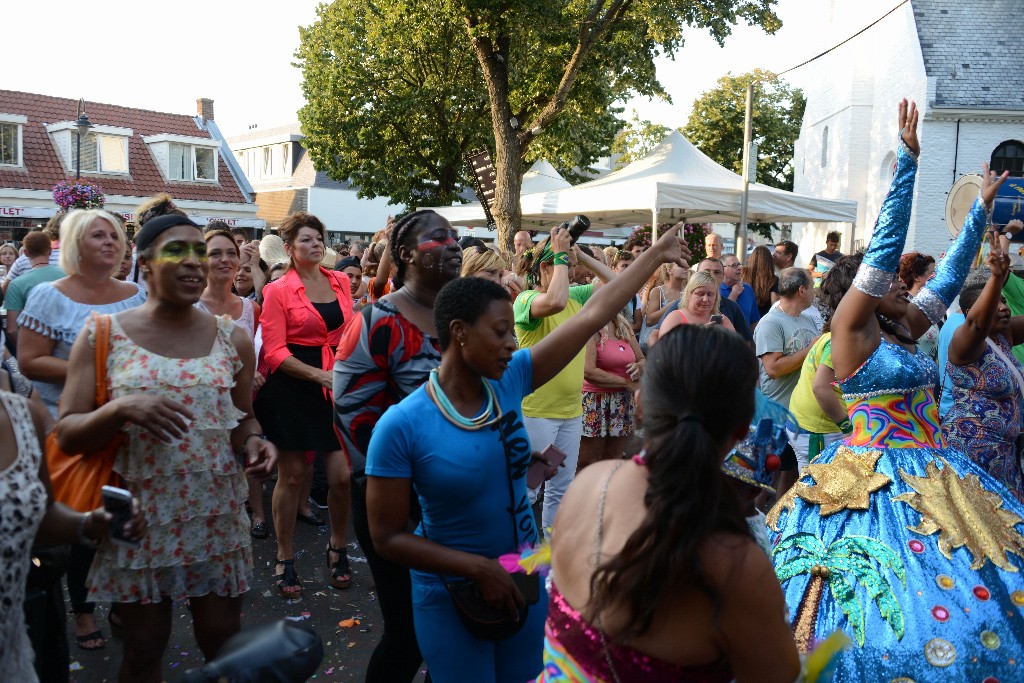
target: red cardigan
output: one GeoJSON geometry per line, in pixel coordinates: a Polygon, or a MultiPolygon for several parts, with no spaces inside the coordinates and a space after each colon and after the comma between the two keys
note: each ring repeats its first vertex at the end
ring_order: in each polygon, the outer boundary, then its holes
{"type": "MultiPolygon", "coordinates": [[[[282,362],[293,354],[287,349],[288,344],[322,347],[322,370],[330,370],[333,366],[335,357],[330,347],[336,347],[340,340],[343,326],[329,332],[322,318],[305,295],[305,289],[297,272],[290,268],[283,277],[265,286],[263,290],[264,302],[260,317],[262,327],[263,353],[271,372],[276,371],[282,362]]],[[[320,272],[327,277],[338,299],[345,322],[353,316],[353,307],[349,277],[345,274],[320,267],[320,272]]]]}

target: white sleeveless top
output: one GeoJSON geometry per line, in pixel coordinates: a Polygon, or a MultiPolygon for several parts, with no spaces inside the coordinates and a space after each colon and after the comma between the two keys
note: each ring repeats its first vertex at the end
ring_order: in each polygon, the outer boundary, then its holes
{"type": "MultiPolygon", "coordinates": [[[[253,302],[250,298],[238,297],[241,299],[243,308],[241,316],[233,321],[237,326],[247,331],[251,339],[255,334],[255,322],[253,302]]],[[[195,307],[212,314],[201,301],[197,301],[195,307]]]]}

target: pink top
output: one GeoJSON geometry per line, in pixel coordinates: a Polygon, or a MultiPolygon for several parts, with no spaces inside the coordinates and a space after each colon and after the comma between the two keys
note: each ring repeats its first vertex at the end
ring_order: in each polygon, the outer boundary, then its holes
{"type": "Polygon", "coordinates": [[[553,584],[549,596],[549,608],[545,631],[544,671],[537,679],[537,683],[611,683],[616,680],[650,683],[728,683],[733,677],[727,660],[723,658],[706,665],[684,667],[666,662],[626,646],[611,642],[597,629],[586,621],[553,584]]]}
{"type": "MultiPolygon", "coordinates": [[[[600,340],[597,344],[596,363],[597,368],[629,380],[627,369],[628,364],[636,361],[636,357],[628,341],[609,338],[602,330],[600,340]]],[[[587,392],[608,393],[626,390],[622,387],[614,388],[596,386],[584,380],[582,390],[587,392]]]]}

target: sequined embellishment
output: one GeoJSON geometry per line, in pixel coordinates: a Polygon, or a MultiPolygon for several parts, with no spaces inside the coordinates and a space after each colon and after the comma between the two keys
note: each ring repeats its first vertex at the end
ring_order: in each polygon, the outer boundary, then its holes
{"type": "Polygon", "coordinates": [[[820,505],[820,515],[824,517],[840,511],[852,509],[865,510],[870,507],[870,494],[888,485],[892,481],[887,475],[876,472],[875,467],[883,452],[875,450],[858,453],[842,445],[837,451],[831,462],[820,464],[812,464],[805,467],[804,474],[811,476],[816,483],[799,488],[797,495],[805,501],[820,505]]]}
{"type": "Polygon", "coordinates": [[[1024,591],[1018,590],[1011,593],[1011,600],[1013,604],[1020,607],[1024,607],[1024,591]]]}
{"type": "Polygon", "coordinates": [[[983,586],[978,585],[974,587],[972,591],[975,597],[982,601],[988,601],[991,597],[988,589],[983,586]]]}
{"type": "Polygon", "coordinates": [[[980,638],[981,642],[984,647],[990,650],[995,650],[999,648],[1001,644],[1001,641],[998,635],[994,632],[990,630],[981,631],[980,638]]]}
{"type": "Polygon", "coordinates": [[[891,680],[890,683],[916,683],[914,680],[908,677],[899,677],[891,680]]]}
{"type": "Polygon", "coordinates": [[[983,683],[1000,683],[999,679],[995,677],[991,676],[984,678],[982,682],[983,683]]]}
{"type": "Polygon", "coordinates": [[[931,611],[932,616],[939,622],[944,623],[949,620],[950,616],[949,612],[944,606],[939,605],[934,607],[931,611]]]}
{"type": "Polygon", "coordinates": [[[871,297],[880,298],[889,292],[890,288],[895,277],[895,273],[886,271],[869,265],[863,262],[859,267],[853,283],[854,287],[871,297]]]}
{"type": "Polygon", "coordinates": [[[940,638],[934,638],[927,642],[924,648],[925,656],[928,662],[935,667],[944,668],[953,664],[956,658],[956,649],[950,641],[940,638]]]}
{"type": "Polygon", "coordinates": [[[939,574],[936,578],[936,583],[938,587],[944,590],[950,590],[954,588],[956,584],[954,579],[947,575],[943,574],[939,574]]]}
{"type": "Polygon", "coordinates": [[[939,550],[947,559],[952,560],[952,549],[964,547],[972,554],[971,569],[976,571],[984,567],[987,561],[1008,572],[1018,572],[1018,567],[1008,559],[1008,552],[1024,557],[1024,538],[1014,527],[1024,521],[1010,510],[1003,508],[1003,500],[999,495],[985,489],[977,475],[971,474],[961,477],[945,459],[939,458],[927,463],[925,476],[913,476],[901,469],[900,476],[914,491],[894,496],[891,500],[905,503],[921,514],[921,522],[909,530],[925,536],[939,533],[938,544],[939,550]],[[941,470],[937,467],[940,462],[943,466],[941,470]]]}
{"type": "Polygon", "coordinates": [[[924,544],[920,541],[915,539],[909,541],[908,544],[909,549],[916,554],[920,554],[924,552],[925,548],[924,544]]]}
{"type": "Polygon", "coordinates": [[[932,289],[927,288],[923,288],[911,300],[926,316],[933,325],[941,323],[945,316],[948,306],[932,289]]]}

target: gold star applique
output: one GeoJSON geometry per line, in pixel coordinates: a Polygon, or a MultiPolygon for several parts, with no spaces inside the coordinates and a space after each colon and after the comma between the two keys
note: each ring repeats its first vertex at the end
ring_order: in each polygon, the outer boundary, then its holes
{"type": "Polygon", "coordinates": [[[1024,521],[1011,511],[1002,508],[1003,501],[1000,496],[985,489],[977,475],[973,474],[961,477],[946,460],[939,458],[944,467],[939,471],[936,460],[926,464],[926,475],[922,477],[910,475],[901,469],[900,476],[914,491],[895,496],[892,500],[906,503],[922,515],[920,525],[907,528],[924,536],[939,533],[938,548],[947,559],[952,559],[952,550],[965,546],[972,555],[971,570],[980,570],[988,560],[1007,572],[1017,572],[1018,568],[1010,562],[1007,553],[1011,552],[1024,558],[1024,538],[1014,527],[1024,521]]]}
{"type": "Polygon", "coordinates": [[[866,510],[869,506],[870,494],[889,484],[892,480],[887,475],[875,472],[875,466],[883,452],[875,450],[858,453],[843,445],[837,451],[831,462],[807,465],[803,474],[810,475],[816,482],[812,485],[806,485],[796,492],[802,499],[820,506],[819,514],[824,517],[846,509],[866,510]]]}
{"type": "Polygon", "coordinates": [[[772,531],[779,532],[779,519],[783,511],[792,511],[795,507],[795,499],[797,494],[801,489],[806,488],[806,485],[800,482],[796,482],[786,493],[783,497],[777,500],[766,516],[766,524],[772,531]]]}

